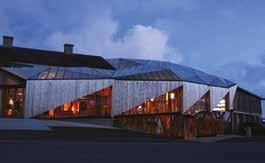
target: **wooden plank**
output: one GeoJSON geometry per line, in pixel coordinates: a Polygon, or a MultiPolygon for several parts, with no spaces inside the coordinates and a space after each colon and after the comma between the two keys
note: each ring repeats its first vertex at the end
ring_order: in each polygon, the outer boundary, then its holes
{"type": "Polygon", "coordinates": [[[235,109],[233,108],[234,100],[237,88],[237,85],[234,86],[230,88],[229,89],[229,106],[230,104],[229,109],[231,110],[235,109]]]}
{"type": "Polygon", "coordinates": [[[206,85],[192,83],[186,82],[184,82],[183,85],[183,108],[182,112],[184,113],[189,109],[209,91],[209,87],[206,85]]]}
{"type": "Polygon", "coordinates": [[[224,99],[224,98],[227,94],[228,92],[229,94],[229,89],[227,88],[214,87],[210,86],[210,107],[211,111],[213,110],[222,99],[224,99]]]}
{"type": "Polygon", "coordinates": [[[177,88],[181,86],[182,86],[182,82],[176,81],[162,81],[164,82],[158,81],[134,81],[118,80],[114,82],[112,91],[112,116],[118,115],[132,108],[141,104],[150,99],[161,95],[169,91],[177,88]]]}
{"type": "Polygon", "coordinates": [[[27,80],[26,91],[25,113],[25,117],[28,118],[35,116],[47,111],[52,108],[58,107],[67,102],[73,101],[81,97],[92,93],[107,87],[111,86],[114,80],[29,80],[28,82],[27,80]]]}

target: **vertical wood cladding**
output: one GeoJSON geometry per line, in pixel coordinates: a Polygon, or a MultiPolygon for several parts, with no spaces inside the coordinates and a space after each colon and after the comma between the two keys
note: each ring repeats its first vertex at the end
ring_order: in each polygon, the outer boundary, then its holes
{"type": "Polygon", "coordinates": [[[183,82],[183,108],[182,112],[184,113],[186,112],[199,100],[209,91],[209,87],[207,85],[197,84],[193,83],[183,82]]]}
{"type": "Polygon", "coordinates": [[[211,87],[210,88],[210,107],[212,112],[213,110],[222,99],[224,99],[224,98],[227,94],[228,92],[229,94],[229,89],[227,88],[211,87]]]}
{"type": "Polygon", "coordinates": [[[177,88],[181,86],[182,86],[182,82],[174,81],[132,81],[120,80],[116,80],[114,83],[113,87],[112,104],[112,116],[118,115],[131,109],[132,108],[137,106],[152,98],[157,97],[169,91],[177,88]]]}
{"type": "Polygon", "coordinates": [[[25,116],[27,118],[35,116],[47,111],[52,108],[55,108],[67,102],[73,101],[81,97],[95,92],[107,87],[111,86],[114,80],[29,80],[26,85],[26,89],[25,116]]]}
{"type": "Polygon", "coordinates": [[[236,92],[235,98],[234,101],[234,107],[235,111],[247,113],[257,114],[261,114],[261,99],[258,97],[252,95],[242,89],[238,88],[236,92]]]}

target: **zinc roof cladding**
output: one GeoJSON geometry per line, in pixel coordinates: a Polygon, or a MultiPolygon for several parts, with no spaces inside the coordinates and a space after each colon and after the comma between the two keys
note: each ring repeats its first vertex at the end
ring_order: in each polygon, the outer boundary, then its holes
{"type": "Polygon", "coordinates": [[[127,59],[122,59],[122,58],[120,59],[108,59],[108,62],[116,69],[124,69],[132,67],[142,65],[139,63],[134,62],[136,61],[131,61],[127,59]]]}
{"type": "Polygon", "coordinates": [[[140,73],[132,75],[126,76],[117,77],[116,79],[125,80],[142,80],[147,81],[145,80],[158,81],[178,81],[182,80],[171,71],[169,70],[160,70],[162,71],[157,71],[145,73],[140,73]]]}
{"type": "Polygon", "coordinates": [[[209,86],[225,87],[227,88],[232,86],[236,84],[226,79],[225,79],[211,75],[209,74],[192,68],[169,62],[162,61],[146,60],[130,59],[118,58],[116,59],[107,59],[116,69],[115,73],[113,75],[114,78],[123,78],[127,76],[130,76],[138,74],[148,73],[158,71],[168,70],[172,71],[175,75],[181,79],[181,80],[200,84],[211,85],[209,86]],[[130,63],[130,65],[126,68],[119,69],[119,67],[125,67],[119,65],[126,65],[126,63],[130,63]]]}
{"type": "Polygon", "coordinates": [[[31,64],[30,66],[24,67],[2,67],[2,69],[21,77],[27,80],[48,79],[102,79],[111,78],[114,71],[112,70],[108,70],[92,68],[84,67],[59,67],[51,66],[35,65],[31,64]],[[54,75],[48,76],[49,72],[50,73],[54,71],[54,75]],[[47,76],[39,76],[45,74],[46,72],[47,76]],[[57,75],[60,73],[64,75],[62,76],[57,75]]]}
{"type": "Polygon", "coordinates": [[[3,69],[12,73],[25,79],[31,80],[40,79],[39,74],[47,72],[49,75],[49,72],[55,72],[55,75],[50,75],[54,77],[52,78],[48,77],[43,79],[113,79],[111,78],[117,79],[140,80],[138,79],[147,80],[160,80],[167,80],[167,75],[169,80],[181,80],[195,83],[227,88],[236,84],[225,79],[211,75],[195,69],[177,64],[169,62],[148,60],[128,59],[117,59],[110,59],[106,60],[117,70],[97,69],[98,68],[81,67],[68,67],[48,66],[32,64],[24,67],[7,67],[3,68],[3,69]],[[172,73],[172,74],[168,74],[164,75],[166,71],[172,73]],[[66,75],[57,75],[57,73],[66,74],[66,75]],[[162,72],[160,73],[152,73],[154,72],[162,72]]]}
{"type": "Polygon", "coordinates": [[[37,79],[108,79],[112,77],[112,73],[114,73],[110,70],[95,69],[87,68],[79,68],[73,67],[75,68],[56,67],[50,67],[44,71],[37,74],[29,78],[30,79],[32,80],[37,79]]]}
{"type": "Polygon", "coordinates": [[[28,79],[32,76],[36,75],[36,74],[41,72],[47,69],[48,68],[47,66],[37,65],[28,65],[30,66],[20,67],[0,67],[3,69],[20,77],[27,80],[28,79]]]}

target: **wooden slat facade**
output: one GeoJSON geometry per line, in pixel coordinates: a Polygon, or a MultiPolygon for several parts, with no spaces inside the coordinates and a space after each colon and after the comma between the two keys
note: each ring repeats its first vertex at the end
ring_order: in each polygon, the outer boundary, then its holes
{"type": "Polygon", "coordinates": [[[110,86],[113,84],[113,80],[28,80],[26,86],[26,91],[25,114],[25,118],[29,118],[37,115],[47,111],[52,108],[55,108],[67,102],[73,101],[81,97],[92,93],[102,89],[110,86]]]}
{"type": "Polygon", "coordinates": [[[129,110],[130,109],[139,105],[143,103],[149,99],[159,96],[169,91],[177,88],[182,86],[182,82],[174,81],[135,81],[119,80],[115,80],[112,91],[112,116],[118,115],[129,110]]]}
{"type": "Polygon", "coordinates": [[[210,90],[210,106],[211,112],[221,100],[224,99],[225,96],[229,93],[229,89],[228,88],[212,87],[211,85],[210,90]]]}
{"type": "Polygon", "coordinates": [[[235,95],[234,104],[234,110],[238,112],[248,113],[252,114],[256,114],[261,115],[262,108],[261,105],[261,99],[259,97],[255,96],[252,95],[242,89],[238,88],[235,95]]]}
{"type": "Polygon", "coordinates": [[[203,96],[209,91],[209,87],[207,85],[197,84],[193,83],[183,82],[183,108],[182,112],[184,113],[188,110],[189,110],[191,106],[192,106],[203,96]]]}

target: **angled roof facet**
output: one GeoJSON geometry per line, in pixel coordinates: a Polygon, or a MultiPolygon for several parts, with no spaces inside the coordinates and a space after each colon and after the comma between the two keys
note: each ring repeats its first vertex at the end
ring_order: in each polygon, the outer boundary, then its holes
{"type": "Polygon", "coordinates": [[[74,68],[68,67],[51,67],[47,69],[30,77],[29,79],[33,80],[36,79],[49,79],[47,80],[56,79],[107,79],[112,78],[113,71],[109,70],[96,69],[90,68],[80,68],[72,67],[74,68]]]}
{"type": "Polygon", "coordinates": [[[108,59],[107,61],[117,70],[103,69],[99,68],[81,67],[77,67],[53,66],[33,64],[29,64],[24,67],[2,67],[2,69],[21,77],[27,80],[50,79],[48,80],[55,79],[109,79],[132,80],[166,80],[170,81],[174,80],[179,81],[179,80],[212,86],[220,87],[224,87],[228,88],[236,84],[221,77],[214,76],[209,74],[192,68],[169,62],[161,61],[146,60],[130,59],[108,59]]]}
{"type": "MultiPolygon", "coordinates": [[[[116,70],[113,76],[115,78],[126,79],[126,77],[130,77],[130,80],[132,80],[132,76],[137,76],[137,74],[146,74],[150,73],[155,72],[169,71],[175,74],[175,76],[179,78],[184,81],[213,86],[222,87],[230,87],[236,84],[226,79],[225,79],[211,75],[195,69],[177,64],[171,63],[172,62],[158,61],[149,60],[127,59],[123,59],[117,58],[119,59],[108,59],[108,60],[116,69],[116,70]],[[128,66],[123,66],[126,65],[126,62],[128,66]]],[[[157,77],[153,78],[158,80],[162,78],[157,77]]],[[[150,81],[150,77],[145,77],[148,78],[150,81]]],[[[172,78],[168,78],[169,81],[172,78]]],[[[162,79],[165,80],[165,78],[162,79]]]]}
{"type": "Polygon", "coordinates": [[[41,79],[39,80],[48,79],[103,79],[112,78],[112,74],[115,72],[112,70],[98,69],[94,68],[82,67],[59,67],[51,66],[35,65],[31,64],[31,65],[24,67],[1,67],[1,68],[22,78],[28,80],[34,80],[41,79]]]}
{"type": "Polygon", "coordinates": [[[9,72],[14,74],[24,79],[28,79],[32,76],[36,75],[36,74],[41,72],[47,69],[48,68],[47,66],[37,65],[29,65],[31,66],[19,67],[1,67],[1,69],[2,69],[9,72]]]}

